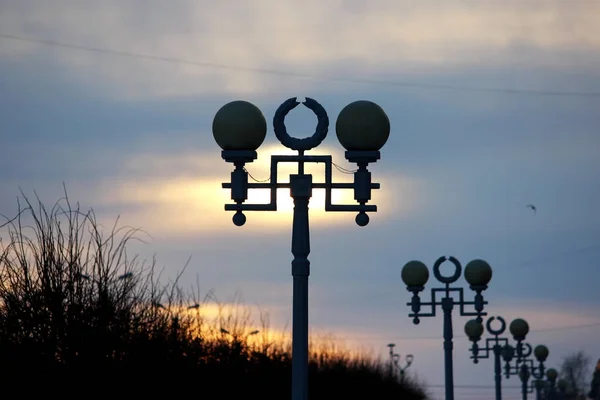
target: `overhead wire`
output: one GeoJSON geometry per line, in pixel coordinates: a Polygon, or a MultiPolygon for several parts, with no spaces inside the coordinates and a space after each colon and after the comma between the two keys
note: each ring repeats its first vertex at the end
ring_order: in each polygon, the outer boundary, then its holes
{"type": "MultiPolygon", "coordinates": [[[[372,336],[343,337],[342,339],[350,341],[384,340],[439,340],[440,336],[400,336],[396,337],[384,336],[372,336]]],[[[600,327],[600,321],[591,323],[550,327],[537,329],[531,329],[529,333],[536,333],[551,332],[569,330],[581,329],[595,327],[600,327]]],[[[455,335],[453,339],[460,339],[467,338],[467,335],[455,335]]]]}
{"type": "Polygon", "coordinates": [[[402,81],[370,79],[353,77],[325,76],[306,74],[283,70],[225,64],[208,61],[194,61],[176,57],[151,54],[147,54],[115,49],[74,44],[65,42],[0,32],[0,39],[33,43],[49,46],[74,50],[108,54],[124,57],[150,60],[164,62],[190,65],[205,68],[232,70],[251,73],[277,75],[312,80],[353,83],[433,90],[497,93],[513,95],[524,95],[566,97],[580,97],[591,98],[600,97],[600,92],[596,91],[585,92],[581,91],[546,90],[518,89],[495,87],[480,87],[457,85],[402,81]]]}

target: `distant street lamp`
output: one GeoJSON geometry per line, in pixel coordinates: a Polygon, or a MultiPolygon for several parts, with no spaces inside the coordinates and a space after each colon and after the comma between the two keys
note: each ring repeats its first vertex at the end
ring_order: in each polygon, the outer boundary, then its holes
{"type": "Polygon", "coordinates": [[[557,398],[556,385],[556,381],[558,377],[558,373],[556,369],[552,368],[549,368],[546,372],[547,384],[545,388],[548,400],[558,400],[557,398]]]}
{"type": "Polygon", "coordinates": [[[294,98],[290,98],[279,106],[273,118],[274,134],[285,147],[297,151],[298,155],[271,155],[270,178],[268,183],[248,183],[248,173],[244,166],[257,158],[257,150],[264,141],[267,130],[266,121],[261,111],[254,105],[245,101],[234,101],[223,106],[215,115],[212,127],[214,138],[222,150],[222,159],[235,165],[230,183],[223,183],[222,188],[231,189],[231,198],[235,204],[225,204],[225,211],[234,211],[233,222],[236,226],[242,226],[247,221],[243,211],[277,211],[277,189],[289,189],[294,202],[292,234],[293,317],[292,336],[292,400],[308,400],[308,279],[310,272],[309,202],[313,189],[325,189],[325,211],[346,212],[357,212],[356,223],[363,227],[370,221],[367,212],[377,212],[377,205],[366,205],[371,199],[371,189],[379,189],[380,185],[372,182],[368,165],[380,159],[380,150],[387,141],[390,131],[390,122],[384,111],[377,105],[369,101],[358,101],[348,104],[340,113],[336,122],[336,134],[341,145],[346,149],[345,156],[348,161],[358,165],[353,183],[332,183],[332,155],[305,155],[306,152],[320,145],[328,133],[329,119],[325,109],[313,99],[308,98],[302,103],[316,114],[318,122],[315,132],[312,136],[303,139],[291,137],[288,133],[284,121],[286,115],[300,103],[294,98]],[[350,205],[332,204],[332,189],[352,189],[358,204],[350,205]],[[245,204],[249,189],[270,189],[270,204],[245,204]],[[325,167],[324,182],[314,183],[311,175],[304,172],[305,163],[322,163],[325,167]],[[289,182],[278,182],[278,168],[279,163],[297,163],[298,172],[289,176],[289,182]]]}
{"type": "MultiPolygon", "coordinates": [[[[536,391],[536,395],[538,399],[551,400],[560,400],[560,398],[557,394],[556,387],[556,382],[558,375],[557,369],[550,368],[546,370],[545,376],[537,377],[532,383],[533,387],[536,391]]],[[[539,372],[537,375],[540,376],[539,372]]]]}
{"type": "MultiPolygon", "coordinates": [[[[519,343],[520,351],[517,351],[517,357],[514,366],[509,365],[514,355],[514,349],[511,349],[510,346],[505,347],[503,357],[505,361],[505,373],[507,380],[512,375],[518,375],[521,380],[522,386],[522,399],[527,400],[527,394],[530,393],[528,383],[531,376],[537,379],[542,379],[545,375],[545,368],[544,363],[549,354],[548,348],[543,345],[538,345],[532,352],[531,345],[519,343]],[[529,356],[533,353],[539,364],[535,366],[533,361],[529,356]]],[[[542,387],[534,386],[537,400],[542,400],[542,387]]]]}
{"type": "Polygon", "coordinates": [[[549,355],[549,351],[547,347],[543,345],[538,345],[534,350],[534,356],[538,362],[538,366],[525,366],[525,368],[530,368],[531,375],[535,378],[534,382],[534,386],[536,393],[536,400],[542,400],[542,393],[544,386],[543,384],[538,384],[538,382],[543,382],[544,377],[546,372],[544,363],[549,355]]]}
{"type": "Polygon", "coordinates": [[[459,306],[460,316],[476,316],[480,323],[483,316],[488,315],[482,311],[487,301],[483,300],[482,292],[487,288],[492,276],[492,270],[487,262],[477,259],[468,263],[464,270],[464,278],[469,284],[471,290],[476,291],[474,301],[465,301],[464,296],[464,291],[462,287],[450,287],[450,284],[455,282],[461,277],[462,267],[459,261],[453,257],[440,257],[434,264],[433,271],[435,278],[445,286],[431,289],[431,302],[421,302],[419,295],[429,278],[429,271],[425,264],[419,261],[411,261],[404,265],[402,272],[402,279],[407,286],[407,290],[413,293],[412,300],[407,305],[411,306],[412,313],[408,315],[413,318],[413,324],[419,324],[421,317],[436,317],[436,306],[441,306],[443,313],[443,328],[445,363],[445,388],[446,400],[454,400],[453,370],[453,346],[452,311],[455,305],[459,306]],[[441,265],[448,260],[454,265],[455,270],[452,276],[443,276],[440,272],[441,265]],[[431,306],[431,313],[420,313],[421,306],[431,306]],[[475,312],[468,312],[463,308],[468,305],[474,307],[475,312]],[[436,293],[441,293],[445,296],[436,301],[436,293]],[[455,300],[450,293],[457,293],[459,298],[455,300]]]}
{"type": "Polygon", "coordinates": [[[534,388],[529,386],[529,380],[531,376],[531,371],[528,367],[529,363],[533,367],[533,363],[530,359],[526,359],[528,360],[523,361],[519,369],[517,374],[521,381],[521,389],[523,400],[527,400],[528,394],[533,392],[534,388]]]}
{"type": "MultiPolygon", "coordinates": [[[[502,378],[502,353],[503,347],[509,344],[508,338],[500,337],[506,330],[506,323],[503,317],[491,317],[487,320],[486,325],[487,331],[494,336],[485,340],[485,347],[481,347],[476,343],[480,340],[485,328],[482,323],[473,319],[467,322],[464,329],[466,334],[473,344],[470,350],[472,354],[471,358],[476,365],[480,359],[486,359],[490,358],[490,354],[493,354],[494,358],[495,396],[497,400],[502,400],[502,394],[501,384],[502,378]],[[494,320],[498,320],[500,324],[499,328],[495,329],[491,326],[494,320]],[[483,356],[478,352],[484,351],[483,356]]],[[[516,319],[511,322],[509,329],[512,335],[523,338],[527,335],[529,328],[527,322],[521,319],[516,319]]]]}
{"type": "Polygon", "coordinates": [[[394,377],[394,371],[393,367],[395,366],[399,373],[401,381],[403,381],[406,370],[411,366],[414,356],[410,354],[405,355],[405,364],[402,368],[399,363],[401,357],[399,353],[394,353],[393,349],[395,346],[394,342],[387,345],[390,349],[389,353],[390,357],[390,374],[394,377]]]}
{"type": "Polygon", "coordinates": [[[559,379],[557,382],[558,393],[557,394],[557,399],[555,400],[562,400],[566,399],[566,398],[569,393],[569,385],[566,379],[559,379]]]}
{"type": "Polygon", "coordinates": [[[399,370],[400,376],[401,381],[404,381],[405,374],[406,370],[410,367],[413,361],[414,357],[412,354],[409,354],[405,355],[404,360],[405,358],[405,363],[403,367],[402,368],[399,364],[400,358],[400,354],[395,354],[394,357],[394,363],[395,367],[399,370]]]}

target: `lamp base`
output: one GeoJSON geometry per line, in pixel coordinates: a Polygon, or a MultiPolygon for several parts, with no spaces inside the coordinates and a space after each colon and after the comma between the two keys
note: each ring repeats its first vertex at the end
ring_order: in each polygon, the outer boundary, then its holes
{"type": "Polygon", "coordinates": [[[258,156],[256,151],[250,150],[223,150],[221,153],[222,157],[226,162],[235,163],[247,163],[252,162],[257,159],[258,156]]]}
{"type": "Polygon", "coordinates": [[[366,164],[375,162],[380,159],[380,151],[345,151],[345,158],[350,162],[360,164],[366,164]]]}

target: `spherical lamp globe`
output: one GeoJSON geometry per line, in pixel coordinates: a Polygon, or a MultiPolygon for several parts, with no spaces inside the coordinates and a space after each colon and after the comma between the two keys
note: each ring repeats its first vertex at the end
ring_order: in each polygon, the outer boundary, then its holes
{"type": "Polygon", "coordinates": [[[464,272],[464,276],[466,281],[472,286],[483,286],[487,285],[490,281],[492,276],[492,270],[489,264],[483,260],[477,259],[469,262],[466,266],[464,272]]]}
{"type": "Polygon", "coordinates": [[[411,287],[421,287],[425,285],[429,278],[429,273],[428,269],[425,264],[419,261],[411,261],[406,263],[402,269],[401,276],[403,281],[407,286],[411,287]]]}
{"type": "Polygon", "coordinates": [[[364,100],[360,100],[349,104],[341,110],[336,122],[336,131],[337,137],[341,145],[348,151],[379,151],[385,144],[389,138],[390,130],[390,122],[388,117],[382,108],[378,105],[370,101],[364,100]]]}
{"type": "Polygon", "coordinates": [[[515,354],[515,349],[513,346],[506,344],[508,345],[503,346],[502,351],[502,357],[505,362],[510,362],[514,356],[515,354]]]}
{"type": "Polygon", "coordinates": [[[518,338],[525,338],[529,331],[529,325],[524,319],[518,318],[512,321],[509,327],[509,330],[513,336],[513,337],[518,338]]]}
{"type": "Polygon", "coordinates": [[[549,354],[549,349],[544,345],[539,345],[534,348],[534,355],[539,362],[544,362],[547,358],[549,354]]]}
{"type": "Polygon", "coordinates": [[[479,340],[479,339],[482,335],[484,331],[484,327],[483,327],[482,323],[481,323],[474,319],[468,321],[465,325],[464,329],[465,333],[469,338],[471,340],[479,340]]]}
{"type": "Polygon", "coordinates": [[[224,150],[245,150],[254,151],[260,147],[266,137],[267,125],[265,118],[260,109],[253,104],[242,100],[238,100],[226,104],[217,111],[213,120],[212,129],[214,138],[218,145],[224,150]]]}

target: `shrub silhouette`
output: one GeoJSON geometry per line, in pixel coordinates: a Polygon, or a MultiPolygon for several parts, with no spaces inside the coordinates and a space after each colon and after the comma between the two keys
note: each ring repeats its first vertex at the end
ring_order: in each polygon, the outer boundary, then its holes
{"type": "MultiPolygon", "coordinates": [[[[165,390],[170,394],[195,393],[197,397],[228,399],[240,398],[289,399],[291,387],[291,342],[269,337],[268,315],[260,315],[263,326],[258,336],[249,339],[249,310],[220,312],[216,320],[209,322],[200,310],[215,297],[199,298],[199,294],[185,294],[178,285],[179,277],[169,284],[161,284],[154,259],[148,264],[128,254],[128,244],[144,232],[131,228],[118,226],[118,219],[108,232],[104,232],[93,211],[82,212],[79,205],[72,205],[66,195],[48,210],[37,197],[34,205],[23,193],[24,206],[19,203],[17,216],[3,223],[0,247],[0,378],[6,391],[14,387],[24,394],[23,378],[42,387],[47,396],[53,391],[64,396],[112,394],[139,396],[165,390]]],[[[310,399],[376,399],[391,396],[408,400],[426,398],[424,392],[411,380],[400,381],[391,375],[387,364],[379,359],[338,349],[330,341],[311,345],[309,380],[310,399]]]]}

